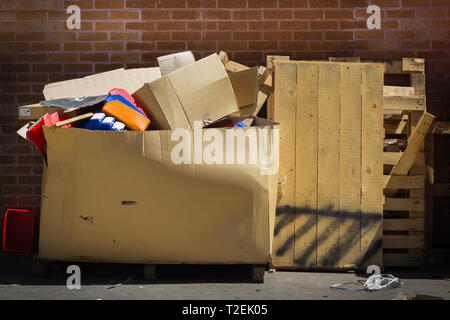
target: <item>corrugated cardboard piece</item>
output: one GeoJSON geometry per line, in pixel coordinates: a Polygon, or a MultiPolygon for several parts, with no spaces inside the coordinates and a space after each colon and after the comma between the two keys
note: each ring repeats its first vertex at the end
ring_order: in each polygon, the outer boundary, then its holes
{"type": "Polygon", "coordinates": [[[179,69],[159,79],[145,85],[132,95],[136,101],[152,119],[149,129],[160,129],[167,130],[179,128],[194,129],[194,121],[210,122],[217,120],[238,110],[236,98],[229,78],[217,54],[213,54],[194,63],[179,69]]]}
{"type": "Polygon", "coordinates": [[[158,63],[161,73],[163,76],[183,67],[191,64],[195,62],[195,59],[191,51],[187,51],[185,52],[181,52],[163,56],[157,58],[158,63]]]}
{"type": "Polygon", "coordinates": [[[130,70],[119,69],[92,75],[82,78],[52,83],[45,86],[43,92],[46,100],[65,98],[88,96],[106,95],[111,89],[116,88],[125,89],[127,92],[132,93],[138,89],[145,83],[153,81],[161,77],[161,74],[159,68],[140,68],[136,69],[128,69],[130,70]]]}
{"type": "MultiPolygon", "coordinates": [[[[39,257],[53,260],[135,263],[267,263],[270,259],[274,224],[277,175],[261,175],[261,164],[212,165],[202,164],[174,165],[170,154],[179,141],[171,141],[172,131],[120,132],[99,132],[80,129],[57,129],[44,127],[44,131],[47,142],[48,164],[43,173],[42,200],[40,224],[39,257]]],[[[263,127],[252,127],[238,130],[253,131],[259,139],[259,130],[263,127]]],[[[212,130],[219,130],[225,135],[224,129],[202,129],[202,133],[212,130]]],[[[245,139],[245,149],[249,150],[249,139],[245,139]]]]}

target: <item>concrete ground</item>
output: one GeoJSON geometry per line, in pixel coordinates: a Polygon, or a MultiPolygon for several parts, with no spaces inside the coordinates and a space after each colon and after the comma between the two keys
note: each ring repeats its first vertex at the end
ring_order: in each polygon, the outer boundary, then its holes
{"type": "Polygon", "coordinates": [[[368,275],[349,273],[331,273],[284,271],[266,272],[264,284],[248,283],[248,268],[241,266],[161,266],[157,267],[157,280],[147,281],[143,279],[143,267],[139,265],[81,264],[81,290],[69,290],[66,286],[66,280],[69,275],[65,274],[68,264],[58,263],[49,277],[32,277],[31,272],[31,257],[10,255],[8,256],[0,255],[0,300],[11,299],[85,299],[89,300],[106,299],[224,299],[230,300],[241,299],[253,300],[284,299],[355,300],[388,300],[397,299],[406,300],[421,294],[450,300],[450,268],[444,266],[421,269],[391,269],[385,271],[400,278],[405,284],[400,288],[371,293],[363,291],[354,292],[344,291],[333,291],[328,287],[339,282],[353,282],[364,281],[368,275]]]}

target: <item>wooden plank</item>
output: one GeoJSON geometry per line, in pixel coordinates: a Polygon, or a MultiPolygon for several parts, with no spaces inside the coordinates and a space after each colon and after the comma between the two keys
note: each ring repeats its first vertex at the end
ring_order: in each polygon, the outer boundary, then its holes
{"type": "Polygon", "coordinates": [[[421,175],[411,176],[397,176],[385,175],[383,176],[384,184],[384,188],[387,189],[423,189],[425,185],[425,176],[421,175]]]}
{"type": "Polygon", "coordinates": [[[387,211],[416,211],[423,212],[425,209],[425,204],[424,199],[420,199],[400,198],[387,198],[385,199],[384,210],[387,211]]]}
{"type": "Polygon", "coordinates": [[[384,231],[411,231],[413,232],[424,231],[424,218],[408,218],[406,219],[384,219],[383,223],[383,227],[384,231]]]}
{"type": "Polygon", "coordinates": [[[309,267],[317,267],[317,261],[317,185],[318,181],[317,172],[318,137],[319,75],[319,68],[317,64],[297,64],[297,107],[296,120],[297,124],[296,139],[296,178],[295,201],[296,212],[295,215],[295,264],[300,266],[309,267]]]}
{"type": "Polygon", "coordinates": [[[277,209],[274,238],[274,249],[273,264],[277,266],[282,265],[294,265],[294,240],[295,188],[295,184],[296,172],[295,174],[296,154],[295,149],[296,145],[295,140],[296,124],[297,84],[296,80],[297,74],[297,69],[295,64],[291,64],[279,63],[275,68],[277,75],[275,82],[274,95],[273,120],[280,123],[280,151],[279,174],[286,182],[283,187],[283,196],[280,200],[277,209]]]}
{"type": "Polygon", "coordinates": [[[424,238],[423,234],[421,235],[384,235],[383,242],[383,247],[386,249],[418,249],[424,247],[424,238]]]}
{"type": "Polygon", "coordinates": [[[321,267],[336,267],[339,263],[339,200],[340,194],[339,189],[340,185],[339,162],[340,158],[339,149],[340,138],[339,131],[340,105],[339,85],[340,79],[340,69],[338,64],[319,64],[319,119],[318,130],[319,134],[318,141],[318,206],[319,212],[317,224],[318,235],[317,262],[321,267]]]}
{"type": "Polygon", "coordinates": [[[422,116],[416,128],[408,141],[408,145],[405,151],[402,155],[398,163],[392,170],[391,175],[407,175],[410,170],[416,156],[418,152],[422,146],[426,135],[435,117],[430,114],[425,112],[422,116]]]}
{"type": "Polygon", "coordinates": [[[384,99],[384,109],[387,110],[415,111],[424,111],[426,107],[426,96],[385,96],[384,99]]]}
{"type": "Polygon", "coordinates": [[[417,254],[388,253],[384,253],[383,257],[385,266],[392,267],[420,267],[423,263],[423,255],[417,254]]]}
{"type": "Polygon", "coordinates": [[[422,58],[403,58],[403,72],[417,72],[421,73],[425,72],[425,60],[422,58]]]}
{"type": "Polygon", "coordinates": [[[57,127],[60,127],[65,125],[70,124],[83,120],[90,118],[95,114],[93,113],[87,113],[69,119],[58,122],[54,125],[57,127]]]}
{"type": "Polygon", "coordinates": [[[414,87],[393,86],[392,86],[384,86],[384,91],[383,89],[384,95],[384,97],[407,96],[405,97],[414,96],[414,87]]]}
{"type": "Polygon", "coordinates": [[[361,64],[347,65],[340,65],[341,77],[341,84],[340,89],[341,93],[340,126],[340,177],[340,216],[339,235],[340,267],[353,266],[359,266],[361,261],[361,148],[361,111],[362,107],[361,92],[361,83],[362,71],[361,64]]]}
{"type": "Polygon", "coordinates": [[[377,60],[369,60],[364,62],[378,63],[382,63],[384,67],[384,73],[387,74],[406,74],[421,73],[424,71],[419,67],[418,69],[416,65],[416,67],[412,64],[407,61],[406,68],[404,71],[404,64],[403,60],[392,60],[388,61],[382,60],[383,61],[377,60]]]}
{"type": "MultiPolygon", "coordinates": [[[[387,165],[397,165],[401,158],[403,154],[403,152],[384,152],[383,155],[383,163],[387,165]]],[[[414,160],[413,165],[420,166],[424,166],[425,164],[425,156],[423,152],[419,152],[414,160]]]]}
{"type": "Polygon", "coordinates": [[[382,266],[382,234],[383,198],[383,161],[382,157],[383,143],[383,99],[382,95],[383,91],[383,73],[382,66],[376,65],[362,65],[362,141],[361,168],[362,172],[361,181],[362,188],[361,203],[361,247],[362,263],[364,267],[371,265],[375,265],[382,266]]]}
{"type": "Polygon", "coordinates": [[[384,123],[384,127],[386,134],[406,134],[407,132],[407,121],[401,120],[399,121],[394,121],[396,122],[390,121],[385,121],[384,123]]]}
{"type": "Polygon", "coordinates": [[[426,80],[424,72],[419,74],[411,74],[411,79],[410,77],[411,83],[411,87],[415,88],[414,89],[414,95],[419,96],[425,96],[426,94],[426,85],[425,87],[426,80]]]}
{"type": "Polygon", "coordinates": [[[289,61],[290,59],[290,57],[289,56],[271,55],[267,55],[266,58],[266,67],[270,70],[272,70],[274,68],[274,64],[273,62],[277,60],[282,61],[289,61]]]}

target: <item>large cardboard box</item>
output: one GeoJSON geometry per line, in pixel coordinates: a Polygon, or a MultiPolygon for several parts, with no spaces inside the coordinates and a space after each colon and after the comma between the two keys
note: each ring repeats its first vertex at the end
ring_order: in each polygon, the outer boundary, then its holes
{"type": "Polygon", "coordinates": [[[194,121],[201,121],[204,125],[217,120],[234,112],[238,111],[237,101],[229,78],[226,71],[217,54],[213,54],[187,66],[181,68],[166,75],[159,79],[145,85],[132,95],[137,103],[149,115],[151,120],[150,129],[169,130],[179,128],[194,129],[194,121]]]}
{"type": "Polygon", "coordinates": [[[92,131],[72,128],[68,129],[45,127],[44,131],[47,142],[47,163],[43,175],[40,223],[39,257],[51,260],[132,263],[231,263],[259,264],[270,262],[275,213],[278,163],[278,142],[277,127],[268,122],[265,126],[248,128],[214,129],[132,132],[92,131]],[[206,155],[211,151],[211,136],[227,138],[233,134],[241,136],[232,147],[228,139],[210,154],[224,156],[216,158],[217,163],[212,164],[206,155]],[[240,163],[237,159],[243,151],[246,156],[244,163],[240,163]],[[272,161],[265,163],[261,156],[264,152],[272,161]],[[186,160],[179,164],[179,156],[186,160]]]}

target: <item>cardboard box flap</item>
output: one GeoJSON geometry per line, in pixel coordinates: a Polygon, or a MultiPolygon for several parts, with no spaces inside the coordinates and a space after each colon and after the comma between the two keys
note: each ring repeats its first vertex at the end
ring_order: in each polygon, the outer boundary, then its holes
{"type": "Polygon", "coordinates": [[[214,121],[238,110],[236,99],[230,80],[217,54],[213,54],[194,63],[169,74],[167,76],[176,93],[192,129],[194,126],[194,121],[214,121]]]}
{"type": "Polygon", "coordinates": [[[124,89],[131,94],[140,88],[144,84],[155,80],[161,77],[161,74],[159,68],[140,68],[127,70],[120,69],[93,75],[82,78],[52,83],[45,86],[43,92],[46,100],[50,100],[62,98],[73,98],[87,96],[96,96],[108,94],[111,89],[118,88],[124,89]]]}
{"type": "Polygon", "coordinates": [[[156,120],[149,128],[153,129],[168,130],[177,128],[194,129],[194,121],[200,121],[204,124],[217,120],[238,110],[236,99],[230,80],[216,53],[189,65],[181,68],[157,80],[145,85],[132,95],[148,115],[153,115],[156,120]]]}
{"type": "Polygon", "coordinates": [[[243,107],[255,104],[257,103],[258,93],[258,68],[254,67],[246,70],[235,72],[231,72],[228,74],[234,91],[236,96],[238,107],[243,107]]]}
{"type": "Polygon", "coordinates": [[[174,90],[167,77],[162,77],[162,78],[145,85],[133,95],[133,97],[138,105],[142,107],[144,111],[148,114],[151,120],[149,128],[151,130],[161,130],[173,128],[189,128],[189,123],[174,90]]]}
{"type": "Polygon", "coordinates": [[[166,75],[180,68],[191,64],[195,62],[195,58],[191,51],[187,51],[185,52],[181,52],[163,56],[157,58],[158,63],[162,76],[166,75]]]}
{"type": "MultiPolygon", "coordinates": [[[[269,262],[276,194],[276,172],[271,176],[260,175],[261,164],[223,165],[191,164],[175,165],[171,159],[171,151],[178,142],[171,139],[172,131],[120,132],[99,132],[80,129],[53,129],[45,127],[44,132],[47,140],[49,165],[44,168],[40,227],[39,256],[46,259],[74,261],[86,260],[102,262],[141,263],[244,263],[263,264],[269,262]]],[[[247,128],[257,136],[259,128],[247,128]]]]}

